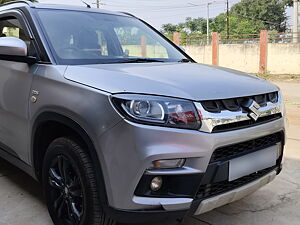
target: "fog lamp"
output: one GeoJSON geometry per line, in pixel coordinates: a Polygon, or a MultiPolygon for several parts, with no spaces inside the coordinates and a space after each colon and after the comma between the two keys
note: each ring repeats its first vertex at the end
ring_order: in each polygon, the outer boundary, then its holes
{"type": "Polygon", "coordinates": [[[151,169],[149,170],[157,169],[169,169],[180,168],[184,165],[185,161],[185,159],[173,159],[169,160],[160,160],[154,161],[152,162],[152,166],[147,169],[151,169]]]}
{"type": "Polygon", "coordinates": [[[163,182],[162,177],[158,176],[159,177],[154,177],[151,182],[150,186],[151,190],[155,192],[156,191],[160,190],[162,186],[163,182]]]}

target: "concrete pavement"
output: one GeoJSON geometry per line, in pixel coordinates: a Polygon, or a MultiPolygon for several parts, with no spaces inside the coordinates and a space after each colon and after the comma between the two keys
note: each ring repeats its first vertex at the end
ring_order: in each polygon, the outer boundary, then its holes
{"type": "MultiPolygon", "coordinates": [[[[287,109],[290,125],[288,129],[288,139],[285,154],[285,163],[282,173],[270,184],[266,186],[244,199],[217,209],[213,211],[199,216],[186,219],[181,225],[203,225],[207,224],[216,225],[280,225],[284,224],[295,225],[300,225],[300,148],[300,83],[290,83],[277,83],[282,89],[284,93],[284,99],[287,104],[287,109]]],[[[0,225],[50,225],[52,224],[42,197],[40,185],[27,175],[1,159],[0,160],[0,225]]],[[[161,224],[150,224],[153,225],[175,225],[175,222],[171,221],[161,224]]]]}

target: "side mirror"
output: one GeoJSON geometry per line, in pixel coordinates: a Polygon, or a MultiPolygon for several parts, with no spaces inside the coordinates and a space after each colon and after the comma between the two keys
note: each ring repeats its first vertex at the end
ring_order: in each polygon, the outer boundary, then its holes
{"type": "Polygon", "coordinates": [[[35,63],[36,59],[31,57],[27,57],[28,51],[28,49],[26,44],[23,40],[13,37],[0,37],[0,60],[4,60],[11,61],[28,63],[30,64],[35,63]]]}
{"type": "Polygon", "coordinates": [[[1,37],[0,40],[0,55],[8,55],[13,56],[26,57],[27,55],[27,47],[26,43],[22,40],[14,37],[1,37]]]}

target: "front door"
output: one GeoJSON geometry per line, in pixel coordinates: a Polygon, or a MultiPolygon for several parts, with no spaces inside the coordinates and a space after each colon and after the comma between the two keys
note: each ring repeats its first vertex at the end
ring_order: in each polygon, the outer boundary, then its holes
{"type": "MultiPolygon", "coordinates": [[[[28,115],[29,98],[31,90],[31,82],[32,84],[34,66],[31,66],[25,63],[15,62],[0,60],[0,148],[5,151],[28,163],[28,149],[29,145],[28,130],[29,126],[28,115]]],[[[33,47],[27,31],[24,29],[24,21],[19,17],[13,15],[6,14],[0,17],[0,37],[15,37],[21,39],[26,42],[29,50],[29,54],[34,54],[33,47]]]]}

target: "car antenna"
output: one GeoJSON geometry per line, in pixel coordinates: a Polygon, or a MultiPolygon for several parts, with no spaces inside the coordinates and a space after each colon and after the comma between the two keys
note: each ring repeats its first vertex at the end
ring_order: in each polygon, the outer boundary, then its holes
{"type": "Polygon", "coordinates": [[[84,3],[87,7],[87,8],[91,8],[91,6],[87,3],[86,2],[81,0],[83,4],[84,3]]]}

